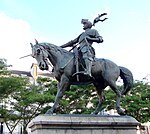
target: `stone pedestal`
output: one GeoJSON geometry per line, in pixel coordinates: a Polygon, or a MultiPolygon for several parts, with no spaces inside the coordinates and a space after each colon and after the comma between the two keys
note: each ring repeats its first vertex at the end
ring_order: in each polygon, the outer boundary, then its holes
{"type": "Polygon", "coordinates": [[[31,129],[31,134],[136,134],[137,125],[139,124],[133,117],[127,116],[110,116],[90,115],[75,115],[69,114],[71,115],[65,114],[61,114],[63,115],[40,115],[33,119],[29,126],[31,129]]]}

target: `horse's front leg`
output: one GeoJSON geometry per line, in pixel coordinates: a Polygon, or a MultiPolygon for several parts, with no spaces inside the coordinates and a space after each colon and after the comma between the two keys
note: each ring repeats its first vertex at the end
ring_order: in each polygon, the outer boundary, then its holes
{"type": "Polygon", "coordinates": [[[58,84],[57,87],[57,94],[56,95],[54,104],[51,109],[47,110],[46,114],[53,114],[54,110],[56,110],[57,107],[60,101],[60,100],[62,97],[66,89],[68,89],[70,87],[69,80],[65,75],[62,75],[61,80],[58,84]]]}

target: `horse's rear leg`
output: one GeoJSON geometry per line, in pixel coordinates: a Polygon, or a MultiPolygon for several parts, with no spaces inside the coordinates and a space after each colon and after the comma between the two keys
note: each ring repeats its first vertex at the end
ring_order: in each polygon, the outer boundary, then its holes
{"type": "Polygon", "coordinates": [[[111,80],[107,82],[109,83],[108,84],[116,94],[116,109],[118,113],[118,114],[123,115],[125,115],[124,109],[123,111],[120,106],[121,93],[117,87],[116,82],[116,81],[111,80]]]}
{"type": "Polygon", "coordinates": [[[105,99],[105,96],[103,94],[104,89],[101,87],[97,85],[95,85],[96,87],[97,94],[99,99],[98,102],[98,104],[95,110],[92,114],[98,114],[100,111],[100,109],[105,99]]]}
{"type": "Polygon", "coordinates": [[[57,94],[56,95],[54,104],[51,109],[47,110],[46,114],[53,114],[54,110],[56,110],[57,107],[60,101],[60,100],[62,97],[65,91],[69,88],[70,88],[69,80],[66,76],[62,76],[60,83],[58,83],[57,88],[57,94]]]}

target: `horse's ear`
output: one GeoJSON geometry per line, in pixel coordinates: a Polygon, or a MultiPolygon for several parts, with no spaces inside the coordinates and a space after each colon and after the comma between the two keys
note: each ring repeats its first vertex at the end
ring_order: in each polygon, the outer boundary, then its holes
{"type": "Polygon", "coordinates": [[[34,44],[30,43],[31,47],[33,47],[33,45],[34,44]]]}
{"type": "Polygon", "coordinates": [[[35,43],[38,44],[38,42],[35,38],[35,43]]]}

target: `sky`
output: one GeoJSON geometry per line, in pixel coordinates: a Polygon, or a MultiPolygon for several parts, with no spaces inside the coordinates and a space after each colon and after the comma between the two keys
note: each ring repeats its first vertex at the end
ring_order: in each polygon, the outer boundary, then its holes
{"type": "Polygon", "coordinates": [[[12,69],[23,70],[30,71],[31,64],[37,62],[32,57],[28,57],[21,59],[18,58],[26,55],[31,54],[31,49],[30,42],[35,44],[35,38],[40,42],[47,42],[52,43],[59,46],[77,37],[83,31],[83,27],[81,23],[81,19],[89,19],[92,23],[95,17],[99,14],[106,12],[108,18],[106,21],[97,23],[93,28],[98,30],[99,34],[104,38],[104,42],[99,44],[92,44],[95,49],[97,58],[105,58],[110,60],[114,62],[119,66],[123,66],[129,69],[133,73],[134,79],[139,80],[146,76],[150,73],[150,61],[149,59],[150,55],[149,50],[150,52],[150,7],[149,9],[150,1],[148,0],[0,0],[0,58],[4,58],[7,59],[7,63],[13,65],[12,69]]]}

